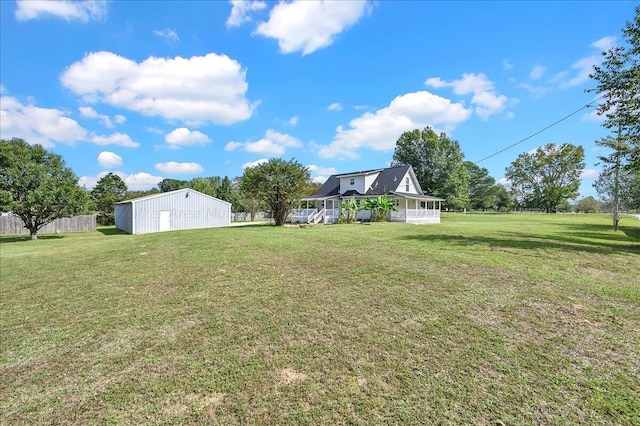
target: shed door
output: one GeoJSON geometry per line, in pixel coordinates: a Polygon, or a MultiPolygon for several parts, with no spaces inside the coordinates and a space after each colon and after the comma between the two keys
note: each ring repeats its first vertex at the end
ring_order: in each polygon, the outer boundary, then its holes
{"type": "Polygon", "coordinates": [[[169,211],[159,211],[159,232],[167,231],[171,230],[171,212],[169,211]]]}

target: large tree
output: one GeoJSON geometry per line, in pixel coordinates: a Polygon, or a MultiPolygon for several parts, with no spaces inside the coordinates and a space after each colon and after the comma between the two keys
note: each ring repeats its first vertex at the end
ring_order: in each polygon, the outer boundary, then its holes
{"type": "Polygon", "coordinates": [[[97,221],[104,225],[113,225],[115,222],[115,203],[122,201],[126,198],[128,189],[124,181],[117,175],[113,173],[108,173],[99,180],[91,192],[91,197],[95,204],[98,214],[97,221]]]}
{"type": "MultiPolygon", "coordinates": [[[[161,192],[168,192],[189,187],[189,181],[173,179],[169,178],[166,178],[157,184],[161,192]]],[[[196,188],[191,188],[194,189],[196,188]]]]}
{"type": "Polygon", "coordinates": [[[15,138],[11,140],[0,140],[0,208],[2,212],[9,212],[21,218],[26,228],[30,231],[31,239],[36,241],[38,231],[45,225],[58,218],[72,216],[84,212],[88,199],[87,191],[77,185],[78,179],[69,167],[67,168],[61,156],[49,152],[39,145],[30,145],[23,140],[15,138]]]}
{"type": "Polygon", "coordinates": [[[469,201],[469,175],[463,163],[464,156],[457,141],[451,139],[444,133],[438,134],[432,129],[428,127],[422,130],[417,129],[403,133],[397,141],[393,157],[392,166],[412,165],[423,191],[427,194],[445,199],[445,206],[458,209],[465,207],[469,201]]]}
{"type": "Polygon", "coordinates": [[[606,118],[602,126],[619,132],[618,138],[627,149],[619,153],[628,160],[629,167],[640,171],[640,5],[635,10],[635,16],[623,29],[622,34],[625,44],[621,46],[614,46],[603,53],[603,63],[599,66],[594,66],[594,70],[590,77],[597,82],[596,88],[587,90],[589,92],[597,92],[602,98],[596,112],[606,118]]]}
{"type": "Polygon", "coordinates": [[[488,169],[480,167],[474,163],[465,160],[464,165],[470,177],[469,192],[470,207],[475,210],[483,210],[496,207],[498,199],[498,194],[501,190],[501,186],[497,185],[495,179],[489,175],[488,169]]]}
{"type": "Polygon", "coordinates": [[[246,169],[240,184],[242,192],[261,201],[270,208],[277,226],[283,225],[291,209],[305,193],[310,176],[309,169],[293,159],[288,161],[278,158],[274,158],[257,166],[246,169]]]}
{"type": "Polygon", "coordinates": [[[538,148],[534,153],[522,153],[506,170],[506,178],[510,181],[512,194],[517,197],[522,205],[533,207],[543,208],[548,212],[555,211],[562,202],[577,197],[580,184],[580,175],[585,166],[584,159],[584,150],[582,146],[575,146],[568,143],[558,145],[550,144],[538,148]]]}
{"type": "Polygon", "coordinates": [[[604,205],[611,215],[613,223],[613,229],[617,232],[620,219],[625,210],[640,207],[640,169],[629,167],[628,158],[625,154],[630,148],[621,137],[615,138],[610,136],[596,141],[597,146],[609,149],[609,154],[598,157],[603,168],[594,186],[600,197],[604,201],[604,205]]]}

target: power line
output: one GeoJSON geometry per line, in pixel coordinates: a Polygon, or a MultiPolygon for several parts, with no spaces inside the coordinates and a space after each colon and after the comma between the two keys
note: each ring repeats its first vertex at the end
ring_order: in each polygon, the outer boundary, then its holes
{"type": "Polygon", "coordinates": [[[595,103],[604,97],[606,95],[602,95],[590,103],[583,106],[577,110],[573,112],[558,120],[544,128],[526,137],[511,145],[475,162],[475,165],[479,163],[495,156],[516,146],[526,141],[543,132],[565,120],[585,109],[591,107],[595,103]]]}

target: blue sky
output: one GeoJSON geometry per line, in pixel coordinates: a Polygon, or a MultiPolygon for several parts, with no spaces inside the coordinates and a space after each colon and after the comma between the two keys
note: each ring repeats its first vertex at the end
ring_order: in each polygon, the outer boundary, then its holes
{"type": "MultiPolygon", "coordinates": [[[[587,76],[603,50],[620,42],[621,27],[634,16],[634,1],[542,2],[295,1],[291,2],[152,1],[1,1],[0,32],[1,138],[21,137],[31,143],[39,143],[61,155],[88,189],[108,171],[118,172],[131,189],[148,189],[164,178],[188,179],[199,176],[240,176],[246,166],[272,157],[295,158],[310,168],[313,177],[320,182],[331,174],[388,166],[396,141],[403,131],[432,126],[458,140],[467,160],[477,161],[515,143],[596,99],[584,90],[594,86],[587,76]]],[[[580,195],[595,195],[591,185],[598,172],[595,140],[608,134],[590,108],[514,148],[480,163],[498,180],[504,177],[505,169],[519,154],[549,143],[568,142],[585,147],[587,165],[580,195]]]]}

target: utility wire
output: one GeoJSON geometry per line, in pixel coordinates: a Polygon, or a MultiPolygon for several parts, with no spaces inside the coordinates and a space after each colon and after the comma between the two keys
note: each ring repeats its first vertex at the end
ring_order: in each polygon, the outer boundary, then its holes
{"type": "Polygon", "coordinates": [[[565,116],[544,128],[522,139],[517,142],[502,149],[482,159],[475,162],[475,165],[479,163],[495,156],[516,146],[526,141],[543,132],[576,114],[585,109],[591,107],[595,103],[604,97],[606,95],[601,95],[600,97],[565,116]]]}

